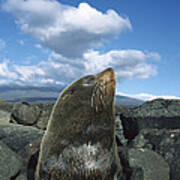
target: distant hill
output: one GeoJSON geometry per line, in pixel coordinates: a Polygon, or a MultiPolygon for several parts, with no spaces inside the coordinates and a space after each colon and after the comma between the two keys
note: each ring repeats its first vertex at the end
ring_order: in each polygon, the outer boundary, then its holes
{"type": "Polygon", "coordinates": [[[27,101],[30,102],[43,102],[56,101],[57,98],[59,94],[64,88],[63,86],[57,87],[43,87],[25,86],[27,87],[21,86],[2,86],[4,87],[0,87],[0,96],[4,101],[9,102],[27,101]]]}
{"type": "MultiPolygon", "coordinates": [[[[4,87],[0,87],[0,97],[6,102],[11,102],[26,101],[31,103],[42,102],[55,102],[60,92],[65,88],[63,87],[37,87],[29,86],[25,87],[17,86],[13,87],[5,86],[4,87]]],[[[115,105],[122,107],[135,107],[140,105],[143,104],[143,101],[136,99],[124,96],[116,95],[115,101],[115,105]]]]}
{"type": "Polygon", "coordinates": [[[116,95],[115,100],[115,105],[119,106],[120,107],[136,107],[143,104],[145,102],[143,101],[138,99],[132,98],[125,96],[116,95]]]}

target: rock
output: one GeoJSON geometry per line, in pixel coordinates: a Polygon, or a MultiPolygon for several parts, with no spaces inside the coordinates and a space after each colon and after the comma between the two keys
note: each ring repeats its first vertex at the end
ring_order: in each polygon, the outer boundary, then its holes
{"type": "Polygon", "coordinates": [[[147,148],[152,150],[156,152],[162,156],[166,161],[169,165],[170,169],[170,179],[175,180],[179,180],[180,178],[180,129],[174,130],[170,130],[162,129],[164,130],[154,129],[143,129],[138,136],[134,139],[133,144],[134,147],[143,148],[147,148]]]}
{"type": "Polygon", "coordinates": [[[21,158],[6,145],[0,141],[0,179],[3,180],[8,180],[14,177],[18,176],[23,165],[22,162],[21,158]]]}
{"type": "Polygon", "coordinates": [[[19,125],[13,124],[0,124],[0,140],[5,144],[11,149],[15,152],[17,153],[37,139],[42,137],[44,132],[42,130],[38,130],[37,128],[26,126],[19,125]]]}
{"type": "Polygon", "coordinates": [[[0,123],[9,123],[10,119],[10,117],[11,113],[6,111],[0,110],[0,123]]]}
{"type": "Polygon", "coordinates": [[[131,176],[131,179],[129,180],[144,180],[144,176],[142,168],[133,168],[131,176]]]}
{"type": "Polygon", "coordinates": [[[124,179],[137,180],[169,180],[169,167],[165,160],[159,155],[155,152],[152,151],[148,149],[138,148],[119,148],[119,154],[124,166],[124,171],[126,175],[126,178],[124,179]]]}
{"type": "MultiPolygon", "coordinates": [[[[21,174],[18,176],[17,177],[15,180],[27,180],[27,176],[26,176],[22,174],[21,174]]],[[[33,180],[33,179],[32,178],[32,180],[33,180]]]]}
{"type": "Polygon", "coordinates": [[[41,129],[45,130],[50,116],[54,103],[48,103],[44,104],[40,103],[42,104],[37,104],[37,105],[41,111],[40,115],[38,119],[37,124],[36,126],[41,129]]]}
{"type": "Polygon", "coordinates": [[[30,125],[38,128],[41,129],[45,130],[51,113],[54,103],[46,103],[30,104],[26,102],[19,102],[14,105],[11,115],[11,121],[9,122],[13,123],[26,125],[30,125]]]}
{"type": "Polygon", "coordinates": [[[117,144],[118,146],[123,145],[125,146],[127,143],[127,139],[125,139],[124,134],[122,123],[118,115],[114,116],[117,118],[115,118],[116,126],[116,138],[117,144]]]}
{"type": "Polygon", "coordinates": [[[25,102],[19,102],[15,104],[12,111],[11,118],[11,122],[15,122],[19,124],[28,125],[32,125],[36,123],[38,119],[40,114],[40,110],[36,104],[30,105],[29,103],[25,102]]]}
{"type": "Polygon", "coordinates": [[[126,138],[131,140],[132,139],[140,132],[140,130],[147,128],[168,129],[176,129],[180,128],[180,100],[171,100],[157,99],[152,101],[144,103],[144,104],[136,108],[130,109],[127,111],[120,114],[120,119],[122,120],[122,124],[124,128],[124,133],[126,138]]]}
{"type": "Polygon", "coordinates": [[[13,124],[0,124],[0,140],[10,149],[15,153],[21,157],[23,166],[22,166],[20,174],[19,173],[17,177],[22,179],[23,180],[23,178],[28,176],[33,177],[37,163],[38,155],[39,150],[42,137],[44,133],[42,130],[38,130],[37,128],[33,127],[19,125],[13,124]]]}

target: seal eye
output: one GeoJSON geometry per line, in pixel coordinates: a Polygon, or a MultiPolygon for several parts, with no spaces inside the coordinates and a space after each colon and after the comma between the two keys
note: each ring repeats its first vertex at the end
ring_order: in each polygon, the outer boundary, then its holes
{"type": "Polygon", "coordinates": [[[95,79],[95,77],[91,76],[87,78],[86,81],[87,84],[91,84],[94,83],[95,79]]]}
{"type": "Polygon", "coordinates": [[[95,77],[91,76],[90,76],[85,79],[84,80],[83,85],[85,86],[89,86],[94,84],[95,82],[95,77]]]}

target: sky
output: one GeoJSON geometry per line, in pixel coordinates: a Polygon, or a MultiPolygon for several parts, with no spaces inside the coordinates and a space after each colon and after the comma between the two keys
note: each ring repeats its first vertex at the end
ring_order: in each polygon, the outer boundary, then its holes
{"type": "Polygon", "coordinates": [[[84,1],[76,0],[0,0],[0,86],[8,85],[13,86],[65,86],[84,75],[97,73],[111,66],[115,71],[117,79],[117,94],[138,98],[145,100],[150,100],[158,97],[169,98],[180,98],[180,85],[179,81],[180,73],[180,10],[180,0],[150,0],[88,0],[84,1]]]}

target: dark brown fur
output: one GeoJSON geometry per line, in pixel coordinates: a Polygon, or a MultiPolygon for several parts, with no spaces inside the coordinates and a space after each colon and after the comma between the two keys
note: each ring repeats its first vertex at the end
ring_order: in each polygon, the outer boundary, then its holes
{"type": "Polygon", "coordinates": [[[94,180],[98,180],[102,179],[111,180],[117,172],[121,170],[120,162],[117,153],[115,139],[115,121],[113,109],[115,86],[115,78],[114,71],[110,68],[98,74],[84,77],[76,81],[64,90],[57,101],[53,109],[49,122],[47,130],[43,138],[36,174],[36,180],[74,180],[72,179],[83,180],[87,179],[94,180]]]}

